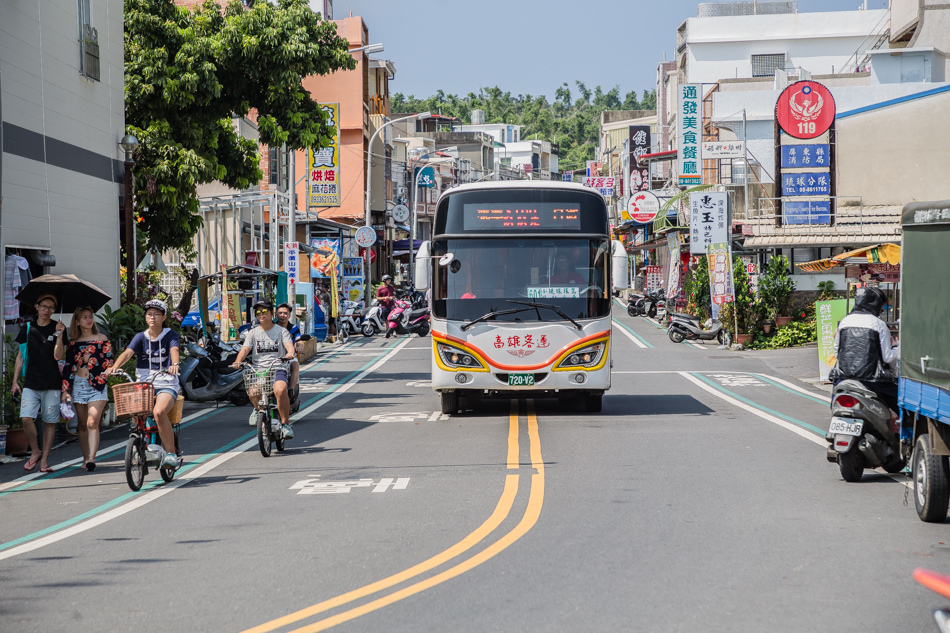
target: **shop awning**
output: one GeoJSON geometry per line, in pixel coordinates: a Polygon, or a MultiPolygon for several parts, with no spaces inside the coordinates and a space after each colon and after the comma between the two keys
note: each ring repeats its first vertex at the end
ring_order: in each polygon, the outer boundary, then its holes
{"type": "Polygon", "coordinates": [[[869,263],[885,263],[896,265],[900,263],[901,246],[890,242],[871,246],[864,247],[837,255],[833,257],[804,263],[797,264],[799,268],[806,272],[823,272],[838,266],[844,266],[848,258],[866,257],[869,263]]]}
{"type": "MultiPolygon", "coordinates": [[[[410,247],[410,239],[403,239],[392,242],[393,248],[396,251],[408,251],[410,247]]],[[[422,244],[423,240],[414,240],[414,250],[418,250],[418,249],[422,244]]]]}

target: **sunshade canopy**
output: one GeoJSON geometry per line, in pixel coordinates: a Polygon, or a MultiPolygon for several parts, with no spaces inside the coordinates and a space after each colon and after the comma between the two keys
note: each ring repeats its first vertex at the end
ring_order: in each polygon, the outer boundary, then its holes
{"type": "Polygon", "coordinates": [[[859,257],[866,257],[869,263],[885,263],[896,265],[900,263],[901,251],[901,246],[893,243],[886,243],[864,247],[828,258],[797,264],[804,272],[823,272],[838,266],[844,266],[846,261],[850,258],[859,257]]]}

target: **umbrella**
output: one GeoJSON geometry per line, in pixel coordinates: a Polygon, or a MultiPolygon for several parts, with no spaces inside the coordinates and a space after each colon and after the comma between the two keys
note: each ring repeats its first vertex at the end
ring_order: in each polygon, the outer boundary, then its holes
{"type": "Polygon", "coordinates": [[[63,314],[70,313],[81,307],[89,307],[96,312],[112,298],[98,287],[71,274],[56,275],[48,274],[37,277],[30,281],[15,298],[19,301],[33,306],[39,297],[50,294],[56,297],[58,304],[58,312],[63,314]]]}

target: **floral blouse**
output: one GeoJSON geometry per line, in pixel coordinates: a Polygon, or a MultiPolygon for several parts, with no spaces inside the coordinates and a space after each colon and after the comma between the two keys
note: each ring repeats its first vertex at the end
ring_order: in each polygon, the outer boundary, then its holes
{"type": "Polygon", "coordinates": [[[88,369],[90,385],[98,391],[102,392],[106,386],[108,377],[104,372],[113,365],[113,357],[111,343],[107,341],[71,341],[67,344],[64,355],[65,363],[63,370],[63,390],[71,394],[76,371],[83,368],[88,369]]]}

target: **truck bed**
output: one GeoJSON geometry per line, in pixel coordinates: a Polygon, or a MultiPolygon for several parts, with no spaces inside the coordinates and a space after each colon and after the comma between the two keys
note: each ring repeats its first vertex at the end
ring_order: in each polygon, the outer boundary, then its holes
{"type": "Polygon", "coordinates": [[[946,424],[950,424],[950,391],[901,376],[899,383],[899,404],[903,409],[923,415],[946,424]]]}

